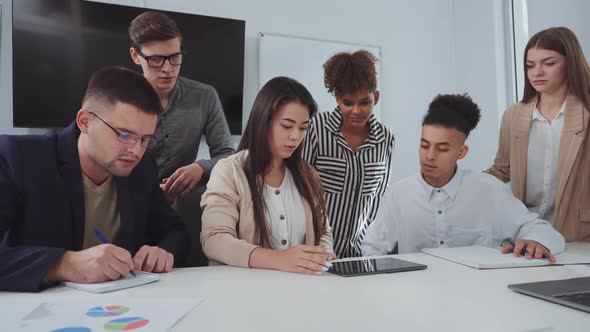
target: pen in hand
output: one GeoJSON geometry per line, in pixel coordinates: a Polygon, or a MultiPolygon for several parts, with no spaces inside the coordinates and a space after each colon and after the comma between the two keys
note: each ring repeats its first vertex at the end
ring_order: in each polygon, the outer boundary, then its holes
{"type": "MultiPolygon", "coordinates": [[[[101,232],[96,228],[94,228],[94,232],[97,237],[102,243],[107,244],[109,243],[101,232]]],[[[135,277],[136,275],[136,273],[132,270],[130,270],[129,273],[133,276],[135,277]]]]}
{"type": "MultiPolygon", "coordinates": [[[[516,248],[516,244],[515,241],[509,240],[504,240],[502,244],[502,247],[504,247],[507,245],[511,246],[512,247],[512,251],[513,253],[516,248]]],[[[525,256],[528,252],[526,246],[524,247],[523,247],[521,251],[520,256],[525,256]]]]}

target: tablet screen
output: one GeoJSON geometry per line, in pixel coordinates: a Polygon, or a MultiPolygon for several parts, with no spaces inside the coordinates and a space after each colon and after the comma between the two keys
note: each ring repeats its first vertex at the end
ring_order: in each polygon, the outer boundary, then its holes
{"type": "Polygon", "coordinates": [[[352,276],[368,274],[400,272],[425,269],[428,266],[394,258],[386,257],[388,258],[364,259],[349,261],[334,262],[332,268],[327,272],[329,272],[343,276],[352,276]]]}

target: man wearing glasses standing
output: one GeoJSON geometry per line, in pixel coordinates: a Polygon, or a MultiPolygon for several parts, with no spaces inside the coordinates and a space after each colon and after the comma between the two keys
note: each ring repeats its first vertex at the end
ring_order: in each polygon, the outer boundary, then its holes
{"type": "Polygon", "coordinates": [[[217,160],[232,154],[234,150],[229,130],[218,95],[214,87],[179,76],[179,72],[183,61],[182,44],[182,36],[175,22],[165,14],[153,11],[148,11],[136,17],[131,23],[128,30],[131,43],[130,54],[133,61],[142,68],[144,75],[158,93],[163,112],[159,117],[155,135],[158,140],[148,146],[155,156],[159,169],[159,175],[162,181],[161,186],[171,201],[179,197],[185,198],[200,181],[209,175],[217,160]],[[204,133],[209,149],[211,159],[196,161],[200,140],[204,133]]]}
{"type": "Polygon", "coordinates": [[[201,227],[200,218],[200,197],[204,191],[207,179],[218,160],[234,153],[234,146],[218,94],[212,86],[179,76],[180,69],[183,61],[182,36],[175,22],[168,16],[159,12],[147,11],[135,18],[130,24],[128,31],[131,45],[130,54],[134,63],[141,66],[144,76],[151,84],[158,94],[163,111],[159,116],[155,134],[157,140],[149,145],[159,168],[160,186],[187,226],[192,239],[192,246],[187,259],[187,265],[192,266],[206,265],[208,261],[202,252],[199,239],[201,227]],[[201,159],[196,161],[203,134],[209,147],[209,159],[201,159]]]}
{"type": "Polygon", "coordinates": [[[107,67],[96,72],[91,78],[75,122],[60,132],[48,135],[10,136],[0,134],[0,263],[0,291],[37,291],[54,282],[63,281],[93,283],[119,279],[134,271],[167,272],[184,260],[188,246],[188,238],[184,224],[168,204],[159,186],[156,165],[152,157],[144,153],[153,136],[160,108],[158,96],[147,80],[135,71],[119,67],[107,67]]]}

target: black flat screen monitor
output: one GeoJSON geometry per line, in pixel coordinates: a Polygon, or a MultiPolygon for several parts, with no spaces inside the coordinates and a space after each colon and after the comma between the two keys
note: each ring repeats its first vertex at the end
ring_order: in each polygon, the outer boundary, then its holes
{"type": "MultiPolygon", "coordinates": [[[[133,63],[129,54],[130,45],[127,30],[132,19],[148,9],[78,0],[13,0],[13,120],[14,127],[37,128],[62,128],[72,122],[80,106],[89,78],[95,70],[108,65],[121,65],[141,72],[141,68],[133,63]]],[[[183,36],[183,49],[187,52],[179,75],[211,85],[217,90],[232,134],[241,134],[243,89],[245,21],[232,19],[163,11],[176,22],[183,36]]]]}

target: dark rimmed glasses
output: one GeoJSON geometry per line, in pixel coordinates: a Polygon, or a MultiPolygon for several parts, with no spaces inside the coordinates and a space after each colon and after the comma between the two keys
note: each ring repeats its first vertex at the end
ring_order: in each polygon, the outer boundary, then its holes
{"type": "Polygon", "coordinates": [[[126,144],[133,145],[140,141],[141,147],[147,148],[148,145],[151,139],[155,140],[154,135],[148,135],[141,137],[133,133],[118,130],[99,117],[97,114],[92,111],[88,111],[90,113],[111,129],[116,133],[119,141],[126,144]]]}
{"type": "Polygon", "coordinates": [[[166,60],[173,66],[178,66],[182,64],[182,59],[184,52],[180,52],[176,53],[166,56],[157,55],[149,56],[144,55],[139,49],[136,49],[137,54],[146,60],[149,67],[154,68],[159,68],[164,65],[166,60]]]}

